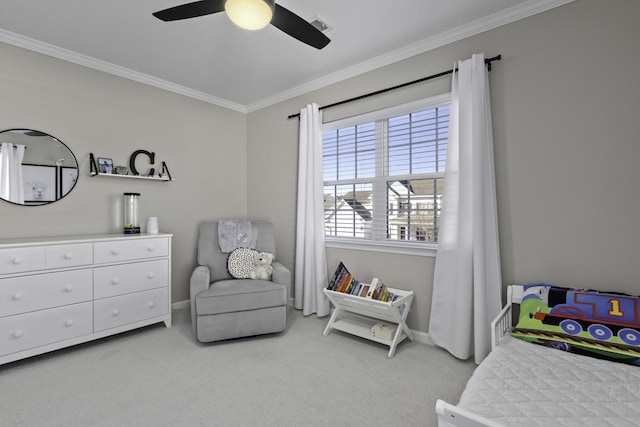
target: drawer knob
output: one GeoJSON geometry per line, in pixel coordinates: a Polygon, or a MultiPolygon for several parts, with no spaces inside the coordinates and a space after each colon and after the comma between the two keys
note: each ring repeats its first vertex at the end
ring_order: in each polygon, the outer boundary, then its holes
{"type": "Polygon", "coordinates": [[[117,277],[116,277],[112,279],[111,282],[114,285],[118,285],[120,283],[120,279],[117,277]]]}
{"type": "Polygon", "coordinates": [[[21,330],[18,330],[14,332],[14,335],[13,333],[14,338],[18,338],[22,337],[23,333],[21,330]]]}
{"type": "Polygon", "coordinates": [[[15,294],[14,292],[13,298],[14,300],[18,300],[22,299],[23,295],[21,292],[16,292],[15,294]]]}
{"type": "Polygon", "coordinates": [[[71,292],[73,289],[73,285],[69,284],[68,283],[65,287],[65,291],[67,292],[71,292]]]}
{"type": "Polygon", "coordinates": [[[148,303],[148,307],[151,308],[155,307],[155,302],[152,301],[148,303]]]}
{"type": "Polygon", "coordinates": [[[153,272],[149,272],[147,275],[147,276],[149,279],[153,279],[155,277],[155,273],[153,272]]]}
{"type": "Polygon", "coordinates": [[[120,314],[120,310],[116,308],[116,310],[115,308],[112,312],[113,316],[118,316],[120,314]]]}
{"type": "Polygon", "coordinates": [[[66,253],[64,257],[66,258],[64,259],[71,260],[73,258],[73,254],[71,253],[66,253]]]}
{"type": "Polygon", "coordinates": [[[155,246],[151,245],[150,244],[147,248],[148,251],[151,252],[155,251],[155,246]]]}
{"type": "Polygon", "coordinates": [[[67,319],[69,320],[65,321],[65,326],[67,327],[71,327],[73,324],[74,323],[72,319],[67,319]]]}
{"type": "Polygon", "coordinates": [[[121,251],[117,248],[113,248],[115,249],[112,249],[111,253],[114,255],[118,255],[120,252],[121,251]]]}
{"type": "Polygon", "coordinates": [[[13,259],[13,264],[19,265],[20,264],[24,261],[23,260],[21,257],[17,257],[13,259]]]}

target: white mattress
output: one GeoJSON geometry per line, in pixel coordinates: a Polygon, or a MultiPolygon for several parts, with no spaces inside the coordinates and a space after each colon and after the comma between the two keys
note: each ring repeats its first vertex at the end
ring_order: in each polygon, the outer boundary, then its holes
{"type": "Polygon", "coordinates": [[[468,383],[458,406],[508,426],[591,426],[595,427],[614,426],[640,426],[640,367],[611,362],[565,352],[530,343],[507,336],[477,368],[468,383]]]}

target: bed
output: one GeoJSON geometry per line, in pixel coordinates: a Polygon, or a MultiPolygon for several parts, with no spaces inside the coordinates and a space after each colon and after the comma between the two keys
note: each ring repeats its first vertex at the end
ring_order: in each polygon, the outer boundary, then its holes
{"type": "MultiPolygon", "coordinates": [[[[526,292],[524,286],[509,286],[508,291],[508,303],[492,323],[492,352],[478,367],[468,382],[457,406],[438,399],[436,406],[439,426],[475,427],[548,426],[640,426],[640,366],[586,356],[531,342],[511,336],[515,319],[526,292]]],[[[634,322],[638,323],[638,297],[629,297],[634,299],[634,322]]],[[[627,338],[634,340],[634,328],[624,327],[621,334],[630,331],[627,338]]],[[[599,328],[593,328],[599,335],[609,339],[599,328]]],[[[640,348],[635,347],[630,350],[632,354],[640,348]]],[[[519,328],[512,332],[517,335],[519,328]]],[[[614,326],[613,331],[621,329],[614,326]]]]}

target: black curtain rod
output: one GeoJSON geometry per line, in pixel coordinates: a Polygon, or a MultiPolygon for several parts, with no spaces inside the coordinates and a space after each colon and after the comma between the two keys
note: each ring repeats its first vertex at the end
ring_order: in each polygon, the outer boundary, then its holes
{"type": "MultiPolygon", "coordinates": [[[[384,93],[429,80],[448,75],[453,73],[453,70],[446,71],[405,83],[366,94],[355,97],[320,107],[319,110],[325,109],[341,105],[366,98],[384,93]]],[[[484,63],[488,65],[488,70],[491,71],[491,62],[501,60],[501,54],[491,58],[486,58],[484,63]]],[[[300,113],[288,115],[288,119],[299,117],[300,113]]]]}

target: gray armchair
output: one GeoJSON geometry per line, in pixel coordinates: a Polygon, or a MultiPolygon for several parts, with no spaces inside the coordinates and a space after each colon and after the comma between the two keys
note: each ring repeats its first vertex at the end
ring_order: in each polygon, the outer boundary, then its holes
{"type": "Polygon", "coordinates": [[[218,221],[201,223],[199,227],[197,258],[199,264],[192,273],[190,281],[190,294],[192,325],[195,336],[201,342],[210,342],[241,337],[280,332],[286,328],[288,297],[291,291],[291,275],[288,269],[276,261],[274,228],[271,222],[251,222],[251,233],[257,233],[256,249],[262,252],[268,252],[274,255],[272,280],[233,279],[228,272],[227,266],[228,253],[223,253],[218,243],[218,221]]]}

